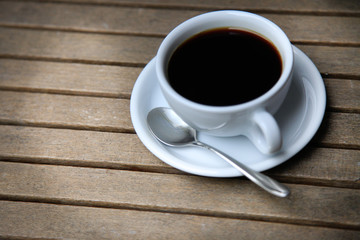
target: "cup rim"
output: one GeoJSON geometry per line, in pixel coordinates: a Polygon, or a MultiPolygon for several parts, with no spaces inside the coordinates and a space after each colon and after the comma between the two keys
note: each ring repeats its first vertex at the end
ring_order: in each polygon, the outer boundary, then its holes
{"type": "MultiPolygon", "coordinates": [[[[270,20],[259,15],[248,12],[237,10],[222,10],[218,11],[208,12],[194,17],[187,20],[176,27],[165,37],[158,50],[156,57],[156,72],[160,86],[164,91],[171,95],[178,102],[182,102],[182,104],[192,109],[201,111],[222,113],[238,111],[249,109],[267,101],[284,87],[291,76],[294,63],[292,46],[288,38],[281,28],[271,21],[270,20]],[[205,19],[211,17],[226,17],[228,14],[243,17],[249,17],[255,19],[260,20],[269,25],[281,35],[281,38],[285,40],[287,46],[282,46],[285,50],[285,55],[287,59],[286,63],[283,63],[283,69],[280,77],[274,86],[262,95],[250,101],[238,104],[225,106],[213,106],[195,102],[184,97],[173,89],[167,80],[165,66],[167,66],[166,59],[167,61],[166,55],[167,54],[171,44],[177,41],[177,37],[181,34],[184,28],[190,29],[195,23],[199,23],[205,19]]],[[[173,51],[184,41],[180,41],[176,46],[173,51]]],[[[197,32],[198,33],[213,28],[207,28],[197,32]]],[[[284,61],[282,56],[282,62],[284,61]]]]}

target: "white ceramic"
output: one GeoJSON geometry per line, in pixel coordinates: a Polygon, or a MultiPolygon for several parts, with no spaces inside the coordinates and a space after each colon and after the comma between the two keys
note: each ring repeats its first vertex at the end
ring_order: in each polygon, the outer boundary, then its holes
{"type": "MultiPolygon", "coordinates": [[[[324,116],[326,101],[325,86],[320,74],[316,67],[306,55],[296,47],[293,47],[294,53],[294,71],[293,82],[284,103],[274,117],[278,123],[283,136],[284,143],[280,151],[275,154],[271,155],[262,154],[248,139],[242,136],[232,137],[227,138],[210,136],[206,134],[199,134],[199,139],[218,148],[235,159],[245,164],[256,171],[263,171],[269,169],[278,165],[289,159],[301,150],[311,139],[318,129],[324,116]]],[[[130,103],[131,118],[136,132],[142,142],[153,154],[166,163],[180,170],[197,175],[213,177],[232,177],[241,176],[242,174],[230,165],[210,152],[202,149],[193,147],[185,148],[176,148],[168,147],[158,142],[150,133],[147,126],[146,119],[148,112],[155,107],[167,107],[169,106],[162,93],[158,84],[155,68],[155,58],[143,69],[134,86],[130,103]]]]}
{"type": "Polygon", "coordinates": [[[273,115],[280,107],[286,95],[291,84],[293,67],[293,53],[291,44],[284,32],[276,25],[262,16],[242,11],[226,10],[207,13],[197,16],[186,21],[178,26],[168,34],[161,44],[157,53],[156,62],[156,70],[159,83],[166,100],[173,109],[184,121],[197,130],[211,135],[227,137],[234,136],[243,135],[249,138],[258,148],[262,152],[271,154],[277,151],[281,148],[282,140],[281,132],[273,115]],[[280,53],[282,61],[282,72],[279,80],[270,90],[258,98],[242,104],[227,106],[211,106],[198,103],[188,100],[176,92],[170,85],[167,79],[167,66],[172,54],[181,43],[192,36],[202,31],[220,27],[228,27],[251,31],[256,33],[274,44],[280,53]]]}

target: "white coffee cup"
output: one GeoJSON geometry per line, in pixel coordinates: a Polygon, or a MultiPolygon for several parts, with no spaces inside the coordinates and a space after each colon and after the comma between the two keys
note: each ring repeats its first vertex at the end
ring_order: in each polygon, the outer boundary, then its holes
{"type": "Polygon", "coordinates": [[[266,154],[274,153],[280,150],[282,145],[282,137],[281,132],[277,123],[273,116],[280,107],[286,96],[292,80],[293,64],[293,55],[292,46],[289,40],[285,34],[277,25],[265,18],[258,15],[241,11],[225,10],[206,13],[195,17],[188,20],[179,25],[167,35],[159,47],[156,58],[156,71],[158,80],[163,94],[168,103],[171,107],[184,121],[197,130],[203,132],[216,136],[227,137],[243,135],[249,138],[256,147],[262,152],[266,154]],[[254,99],[247,102],[235,105],[225,106],[213,106],[201,104],[190,100],[182,96],[173,89],[169,83],[167,75],[167,69],[170,58],[179,45],[181,45],[184,41],[201,32],[222,27],[236,28],[256,33],[271,42],[277,49],[280,55],[282,63],[282,71],[279,79],[273,87],[264,94],[254,99]]]}

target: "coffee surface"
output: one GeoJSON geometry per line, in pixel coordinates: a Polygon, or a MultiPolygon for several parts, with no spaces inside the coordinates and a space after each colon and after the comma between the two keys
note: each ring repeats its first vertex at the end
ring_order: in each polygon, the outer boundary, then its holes
{"type": "Polygon", "coordinates": [[[188,99],[201,104],[216,106],[223,106],[234,105],[244,103],[254,99],[264,94],[274,86],[280,77],[282,69],[281,56],[271,42],[253,33],[237,29],[225,28],[219,28],[203,32],[194,36],[187,40],[178,47],[172,55],[168,65],[168,77],[170,85],[181,95],[188,99]]]}

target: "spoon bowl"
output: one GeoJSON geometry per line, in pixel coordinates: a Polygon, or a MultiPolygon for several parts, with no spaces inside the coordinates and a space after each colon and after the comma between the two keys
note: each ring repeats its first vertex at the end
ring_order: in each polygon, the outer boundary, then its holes
{"type": "Polygon", "coordinates": [[[175,112],[170,109],[166,108],[156,108],[149,113],[147,118],[147,122],[151,133],[161,142],[166,145],[174,147],[178,146],[179,147],[190,144],[196,140],[196,131],[188,126],[182,119],[175,114],[175,112]]]}
{"type": "Polygon", "coordinates": [[[245,176],[262,188],[272,194],[279,197],[284,197],[288,196],[290,192],[287,187],[273,179],[261,173],[254,171],[240,162],[237,161],[226,154],[215,148],[197,140],[197,132],[180,118],[172,109],[159,107],[152,110],[148,113],[147,122],[150,132],[157,140],[166,145],[172,147],[179,147],[198,146],[210,150],[237,169],[245,176]]]}

